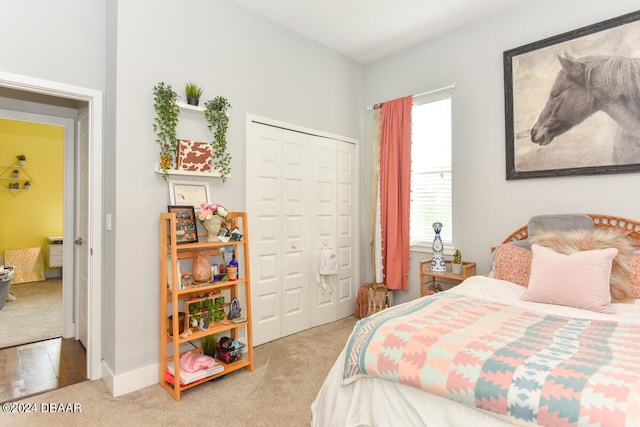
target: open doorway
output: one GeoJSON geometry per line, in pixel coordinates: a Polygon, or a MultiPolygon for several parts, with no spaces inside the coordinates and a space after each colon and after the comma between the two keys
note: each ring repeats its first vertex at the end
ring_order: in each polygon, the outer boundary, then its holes
{"type": "Polygon", "coordinates": [[[0,109],[22,114],[70,119],[74,137],[68,148],[65,140],[65,163],[64,208],[63,303],[64,307],[63,334],[77,340],[83,335],[86,348],[86,378],[101,379],[101,311],[102,219],[102,94],[98,91],[22,76],[0,72],[0,109]],[[79,180],[83,185],[77,186],[79,180]]]}
{"type": "MultiPolygon", "coordinates": [[[[64,169],[69,166],[65,160],[67,151],[73,151],[75,136],[74,119],[64,118],[0,109],[0,160],[6,173],[1,176],[11,176],[0,180],[0,242],[2,263],[13,268],[13,278],[7,288],[7,302],[0,301],[0,360],[4,360],[4,370],[0,384],[0,401],[4,402],[29,396],[86,380],[86,352],[83,344],[74,338],[73,316],[64,316],[63,295],[73,295],[73,276],[66,280],[64,292],[62,271],[63,259],[63,231],[65,194],[64,169]],[[63,318],[68,324],[63,326],[63,318]]],[[[67,303],[66,312],[72,312],[73,306],[67,303]]]]}

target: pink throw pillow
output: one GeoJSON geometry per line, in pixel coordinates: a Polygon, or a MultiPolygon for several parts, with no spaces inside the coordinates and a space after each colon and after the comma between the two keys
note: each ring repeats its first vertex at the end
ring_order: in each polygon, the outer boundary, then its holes
{"type": "Polygon", "coordinates": [[[562,305],[604,313],[615,313],[609,305],[611,301],[610,286],[610,281],[612,262],[619,251],[615,248],[580,251],[567,255],[556,252],[552,249],[535,244],[532,244],[532,259],[528,290],[520,299],[527,301],[562,305]]]}
{"type": "Polygon", "coordinates": [[[493,266],[493,277],[497,279],[509,281],[526,287],[529,280],[532,256],[532,251],[524,248],[508,244],[501,244],[496,249],[496,253],[493,266]]]}
{"type": "Polygon", "coordinates": [[[633,298],[633,288],[630,281],[631,273],[630,260],[634,252],[634,248],[628,236],[629,232],[624,230],[611,228],[597,228],[593,230],[577,230],[539,233],[527,239],[533,244],[538,244],[552,249],[560,253],[569,254],[574,252],[610,248],[615,248],[619,251],[612,264],[610,283],[610,291],[613,302],[631,302],[633,298]]]}

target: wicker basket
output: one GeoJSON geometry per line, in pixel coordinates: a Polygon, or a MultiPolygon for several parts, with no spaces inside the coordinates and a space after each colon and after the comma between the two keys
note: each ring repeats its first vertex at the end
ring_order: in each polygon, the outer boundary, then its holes
{"type": "Polygon", "coordinates": [[[392,306],[393,304],[392,299],[393,295],[383,283],[377,283],[369,286],[368,314],[369,315],[376,313],[392,306]]]}

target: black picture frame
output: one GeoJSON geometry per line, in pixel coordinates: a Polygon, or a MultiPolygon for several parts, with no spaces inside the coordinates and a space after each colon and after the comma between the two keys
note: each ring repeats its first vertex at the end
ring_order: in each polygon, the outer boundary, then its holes
{"type": "Polygon", "coordinates": [[[194,206],[179,205],[168,205],[168,212],[176,214],[176,244],[198,243],[198,236],[195,211],[194,206]]]}
{"type": "MultiPolygon", "coordinates": [[[[613,67],[623,68],[623,61],[628,61],[640,69],[640,58],[634,58],[640,46],[640,10],[503,52],[505,105],[506,159],[506,180],[531,178],[640,172],[640,135],[627,123],[613,118],[610,113],[600,110],[585,118],[562,133],[555,135],[554,124],[545,120],[548,111],[564,112],[571,103],[566,99],[577,100],[575,89],[561,91],[561,78],[573,84],[583,80],[580,92],[585,85],[589,95],[594,98],[593,105],[605,105],[608,110],[621,109],[627,101],[619,100],[635,98],[635,108],[640,108],[640,76],[633,76],[636,84],[620,85],[616,88],[604,87],[605,73],[610,73],[613,67]],[[603,93],[607,96],[607,104],[596,98],[603,93]],[[557,110],[546,108],[548,102],[557,110]],[[582,76],[576,70],[586,70],[582,76]],[[552,98],[551,88],[556,85],[552,98]]],[[[579,120],[589,102],[572,102],[583,107],[579,113],[571,112],[572,121],[579,120]]],[[[620,81],[620,76],[606,75],[606,79],[620,81]]]]}

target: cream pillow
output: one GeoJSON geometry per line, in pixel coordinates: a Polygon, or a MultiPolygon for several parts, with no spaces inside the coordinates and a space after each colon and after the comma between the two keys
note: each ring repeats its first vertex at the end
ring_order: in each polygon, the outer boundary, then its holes
{"type": "Polygon", "coordinates": [[[547,247],[533,244],[531,268],[527,293],[522,295],[521,299],[527,301],[562,305],[604,313],[615,313],[611,307],[610,281],[612,262],[619,251],[615,248],[599,249],[575,252],[567,255],[559,253],[547,247]]]}

